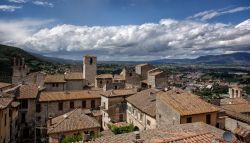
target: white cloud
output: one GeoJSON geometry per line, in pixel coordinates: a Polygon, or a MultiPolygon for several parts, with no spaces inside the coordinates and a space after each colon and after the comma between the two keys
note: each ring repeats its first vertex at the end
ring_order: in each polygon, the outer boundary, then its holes
{"type": "Polygon", "coordinates": [[[33,1],[33,4],[41,6],[54,7],[54,4],[50,2],[44,1],[33,1]]]}
{"type": "Polygon", "coordinates": [[[9,2],[18,3],[26,3],[28,1],[26,0],[8,0],[9,2]]]}
{"type": "Polygon", "coordinates": [[[10,43],[21,47],[25,49],[31,49],[37,52],[49,55],[74,58],[81,58],[81,55],[88,53],[97,54],[100,59],[109,60],[147,60],[158,59],[167,57],[178,58],[190,58],[208,54],[222,54],[228,51],[250,51],[250,20],[247,20],[236,26],[220,23],[213,23],[197,22],[189,20],[179,21],[171,19],[164,19],[157,23],[147,23],[140,25],[105,26],[95,26],[91,27],[87,26],[63,25],[58,25],[51,28],[41,28],[37,29],[37,26],[47,22],[35,21],[14,21],[16,22],[11,21],[8,23],[0,20],[0,32],[2,36],[0,38],[1,43],[10,43]]]}
{"type": "Polygon", "coordinates": [[[21,6],[7,5],[0,5],[0,11],[9,12],[13,12],[17,9],[19,9],[23,7],[21,6]]]}
{"type": "Polygon", "coordinates": [[[243,11],[250,10],[250,6],[246,6],[248,7],[238,7],[229,9],[227,8],[216,10],[211,10],[200,12],[194,15],[187,18],[188,19],[198,19],[202,21],[205,21],[213,18],[216,17],[227,14],[229,14],[243,11]]]}

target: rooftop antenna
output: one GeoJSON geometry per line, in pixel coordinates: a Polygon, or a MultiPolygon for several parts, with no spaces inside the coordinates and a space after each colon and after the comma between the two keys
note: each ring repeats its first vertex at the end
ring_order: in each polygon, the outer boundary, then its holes
{"type": "Polygon", "coordinates": [[[223,134],[223,139],[228,142],[231,142],[233,139],[233,134],[231,132],[227,131],[226,130],[223,134]]]}

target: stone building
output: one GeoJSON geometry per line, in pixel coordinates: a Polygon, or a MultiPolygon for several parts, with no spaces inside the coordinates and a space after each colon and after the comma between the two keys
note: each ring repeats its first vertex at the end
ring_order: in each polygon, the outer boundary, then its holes
{"type": "Polygon", "coordinates": [[[13,63],[13,68],[12,79],[12,83],[14,84],[18,84],[22,78],[23,78],[29,73],[29,69],[27,65],[26,66],[25,61],[24,57],[23,57],[19,55],[15,57],[14,56],[13,63]]]}
{"type": "Polygon", "coordinates": [[[156,93],[160,91],[156,89],[146,89],[131,96],[127,98],[126,97],[127,105],[127,122],[132,124],[134,125],[136,129],[143,130],[152,129],[156,128],[156,110],[156,93]]]}
{"type": "Polygon", "coordinates": [[[19,139],[25,142],[33,141],[35,135],[34,133],[35,129],[34,126],[35,120],[36,104],[38,95],[41,91],[41,89],[39,89],[37,85],[21,85],[16,91],[16,99],[19,103],[20,101],[19,116],[19,120],[20,130],[19,130],[21,138],[19,139]]]}
{"type": "Polygon", "coordinates": [[[49,119],[47,125],[47,129],[48,127],[47,133],[49,137],[49,143],[60,143],[65,137],[70,136],[76,134],[80,134],[83,138],[84,141],[89,140],[98,136],[100,131],[100,124],[93,118],[87,115],[86,114],[84,109],[78,108],[80,109],[75,109],[62,115],[52,118],[49,119]]]}
{"type": "Polygon", "coordinates": [[[45,79],[44,80],[44,86],[46,89],[46,91],[64,91],[66,88],[66,83],[65,79],[64,74],[57,74],[53,75],[46,75],[45,79]]]}
{"type": "Polygon", "coordinates": [[[165,89],[163,88],[167,87],[168,83],[168,78],[166,72],[163,71],[157,68],[156,68],[154,69],[153,69],[149,71],[148,70],[147,84],[148,88],[158,88],[165,89]]]}
{"type": "Polygon", "coordinates": [[[242,96],[242,88],[241,88],[238,86],[230,86],[229,89],[229,97],[232,98],[241,98],[242,96]]]}
{"type": "Polygon", "coordinates": [[[66,73],[65,76],[66,86],[66,90],[83,90],[86,85],[86,80],[84,80],[81,72],[68,72],[70,73],[66,73]]]}
{"type": "Polygon", "coordinates": [[[113,123],[122,122],[126,121],[126,103],[125,98],[130,96],[136,93],[138,91],[135,89],[121,89],[117,90],[111,90],[105,91],[101,93],[101,103],[102,121],[102,126],[104,130],[107,130],[108,128],[107,124],[113,123]]]}
{"type": "Polygon", "coordinates": [[[113,79],[113,75],[111,74],[99,74],[101,75],[96,75],[95,80],[95,87],[102,88],[106,85],[109,86],[107,85],[112,84],[113,79]]]}
{"type": "Polygon", "coordinates": [[[212,105],[204,101],[197,96],[192,94],[176,88],[165,92],[160,92],[157,94],[156,103],[156,114],[157,126],[160,127],[171,124],[180,124],[198,122],[202,122],[215,126],[217,121],[217,114],[219,110],[219,109],[212,105]]]}
{"type": "Polygon", "coordinates": [[[93,85],[94,87],[95,83],[95,78],[97,71],[97,65],[96,67],[97,61],[97,57],[92,55],[85,55],[83,59],[83,77],[86,81],[87,85],[93,85]]]}
{"type": "Polygon", "coordinates": [[[141,79],[140,75],[136,74],[135,70],[136,69],[132,68],[125,67],[120,74],[122,77],[122,79],[125,79],[126,87],[130,88],[135,87],[140,87],[140,83],[141,79]]]}
{"type": "Polygon", "coordinates": [[[141,80],[143,80],[147,79],[148,75],[148,71],[149,71],[155,68],[153,65],[147,64],[138,64],[140,65],[136,65],[135,68],[136,74],[140,75],[141,76],[141,80]]]}

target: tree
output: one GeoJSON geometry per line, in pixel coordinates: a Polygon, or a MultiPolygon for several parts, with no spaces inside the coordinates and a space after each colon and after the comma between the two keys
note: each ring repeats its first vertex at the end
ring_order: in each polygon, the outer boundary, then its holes
{"type": "Polygon", "coordinates": [[[61,142],[62,143],[69,143],[76,142],[84,140],[83,139],[81,135],[82,134],[76,134],[74,135],[65,137],[61,142]]]}

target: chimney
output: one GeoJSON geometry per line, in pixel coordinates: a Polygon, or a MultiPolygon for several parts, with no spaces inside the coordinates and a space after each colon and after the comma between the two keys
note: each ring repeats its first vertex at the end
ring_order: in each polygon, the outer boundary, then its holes
{"type": "Polygon", "coordinates": [[[50,115],[49,120],[49,125],[52,126],[52,117],[50,115]]]}

